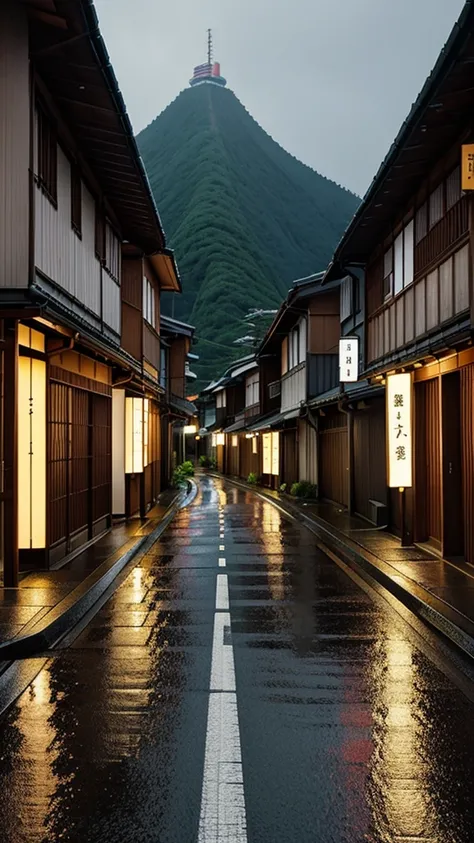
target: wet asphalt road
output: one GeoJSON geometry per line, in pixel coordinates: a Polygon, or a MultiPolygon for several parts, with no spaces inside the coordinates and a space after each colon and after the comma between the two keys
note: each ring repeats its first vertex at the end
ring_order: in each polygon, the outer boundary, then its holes
{"type": "Polygon", "coordinates": [[[319,550],[308,530],[283,518],[268,502],[219,480],[201,478],[198,498],[177,519],[73,643],[52,657],[23,694],[0,718],[0,841],[68,841],[84,843],[344,843],[395,841],[399,843],[472,843],[474,836],[474,705],[417,644],[417,636],[386,602],[373,597],[319,550]]]}

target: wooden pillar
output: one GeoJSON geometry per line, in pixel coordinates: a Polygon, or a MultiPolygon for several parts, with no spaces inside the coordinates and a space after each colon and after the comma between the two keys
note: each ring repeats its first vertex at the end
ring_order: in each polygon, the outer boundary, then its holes
{"type": "Polygon", "coordinates": [[[3,486],[4,501],[3,508],[3,526],[4,586],[14,588],[18,586],[19,561],[18,542],[18,494],[17,471],[17,431],[18,345],[18,339],[17,320],[5,320],[5,339],[3,361],[3,450],[4,471],[3,486]]]}

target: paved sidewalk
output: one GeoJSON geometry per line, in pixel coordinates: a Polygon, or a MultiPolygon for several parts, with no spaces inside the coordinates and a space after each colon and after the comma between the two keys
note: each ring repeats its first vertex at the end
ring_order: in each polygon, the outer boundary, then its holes
{"type": "Polygon", "coordinates": [[[23,575],[18,588],[0,588],[0,647],[18,636],[22,637],[30,634],[51,614],[54,609],[64,602],[69,610],[74,601],[73,592],[76,590],[78,600],[87,593],[89,584],[96,586],[99,575],[108,571],[123,557],[132,555],[134,550],[140,546],[144,538],[156,529],[177,497],[177,490],[169,490],[161,495],[158,504],[154,506],[143,520],[138,518],[116,524],[106,535],[84,550],[58,570],[31,572],[23,575]]]}
{"type": "Polygon", "coordinates": [[[369,581],[374,580],[381,584],[417,615],[440,631],[470,656],[474,659],[474,568],[463,562],[444,560],[416,545],[406,548],[400,548],[400,540],[388,532],[372,527],[362,518],[350,516],[344,510],[327,503],[307,503],[261,487],[250,487],[244,482],[231,478],[227,478],[247,488],[252,488],[307,524],[319,537],[324,546],[360,573],[369,581]]]}

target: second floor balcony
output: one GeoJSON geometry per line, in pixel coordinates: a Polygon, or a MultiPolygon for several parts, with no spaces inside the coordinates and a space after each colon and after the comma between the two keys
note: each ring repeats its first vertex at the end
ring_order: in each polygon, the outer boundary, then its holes
{"type": "Polygon", "coordinates": [[[302,362],[281,377],[281,412],[297,407],[306,400],[306,363],[302,362]]]}

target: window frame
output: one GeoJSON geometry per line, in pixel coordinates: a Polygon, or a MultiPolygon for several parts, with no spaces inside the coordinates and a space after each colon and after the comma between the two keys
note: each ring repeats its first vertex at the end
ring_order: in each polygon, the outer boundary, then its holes
{"type": "Polygon", "coordinates": [[[70,167],[71,204],[71,226],[76,235],[82,240],[82,180],[79,168],[76,162],[71,162],[70,167]]]}
{"type": "Polygon", "coordinates": [[[103,267],[105,264],[105,215],[99,203],[96,201],[95,210],[95,242],[94,246],[95,250],[95,255],[103,267]]]}
{"type": "Polygon", "coordinates": [[[394,295],[394,247],[393,242],[388,249],[384,252],[383,261],[382,297],[384,303],[394,295]],[[389,256],[390,269],[387,273],[387,267],[386,260],[389,256]],[[388,286],[386,283],[388,280],[388,286]]]}
{"type": "Polygon", "coordinates": [[[37,171],[36,178],[39,186],[43,193],[57,210],[58,200],[57,190],[58,178],[58,157],[57,150],[58,144],[56,124],[52,119],[41,101],[36,101],[37,125],[37,171]]]}
{"type": "Polygon", "coordinates": [[[156,319],[155,296],[155,291],[152,284],[146,275],[143,275],[143,281],[142,310],[143,318],[148,325],[156,331],[156,319]]]}

